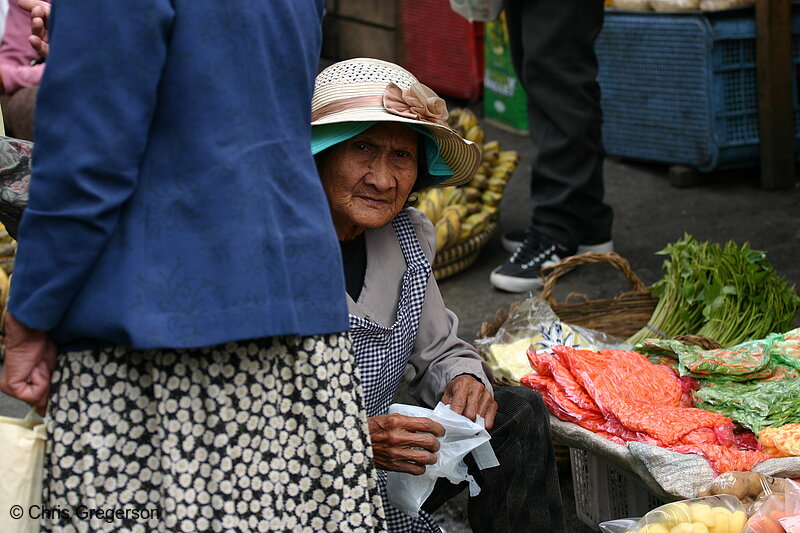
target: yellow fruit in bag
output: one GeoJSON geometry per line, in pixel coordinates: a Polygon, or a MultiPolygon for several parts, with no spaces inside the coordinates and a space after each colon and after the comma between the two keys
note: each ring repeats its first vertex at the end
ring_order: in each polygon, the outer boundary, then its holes
{"type": "Polygon", "coordinates": [[[709,529],[709,533],[731,533],[730,523],[731,525],[731,514],[728,509],[721,507],[716,507],[712,510],[715,520],[715,525],[709,529]]]}
{"type": "Polygon", "coordinates": [[[758,435],[758,439],[763,447],[763,451],[773,457],[781,457],[800,456],[800,423],[794,423],[785,425],[775,428],[764,428],[758,435]]]}
{"type": "Polygon", "coordinates": [[[681,502],[672,502],[664,505],[658,508],[658,518],[662,524],[668,527],[672,527],[683,522],[691,522],[691,517],[688,505],[681,502]]]}
{"type": "Polygon", "coordinates": [[[693,503],[688,506],[693,522],[698,522],[703,524],[708,527],[714,526],[716,522],[714,514],[710,505],[702,503],[693,503]]]}

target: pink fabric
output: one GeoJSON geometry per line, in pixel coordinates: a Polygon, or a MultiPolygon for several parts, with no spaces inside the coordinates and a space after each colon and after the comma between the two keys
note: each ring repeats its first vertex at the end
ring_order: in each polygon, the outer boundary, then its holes
{"type": "Polygon", "coordinates": [[[383,104],[387,111],[400,116],[435,123],[440,125],[447,126],[448,114],[444,100],[438,97],[435,92],[423,84],[414,82],[407,90],[403,90],[391,81],[385,90],[383,97],[383,104]]]}
{"type": "Polygon", "coordinates": [[[32,87],[39,84],[44,68],[44,64],[31,66],[30,62],[39,57],[27,41],[27,37],[31,34],[31,25],[30,14],[18,7],[18,0],[9,0],[9,7],[5,30],[0,47],[0,76],[3,92],[10,94],[23,87],[32,87]]]}

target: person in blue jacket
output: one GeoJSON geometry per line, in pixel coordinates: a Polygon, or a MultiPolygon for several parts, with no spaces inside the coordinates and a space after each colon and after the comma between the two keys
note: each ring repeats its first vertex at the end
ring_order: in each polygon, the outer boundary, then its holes
{"type": "Polygon", "coordinates": [[[43,506],[65,510],[42,519],[43,530],[192,531],[302,530],[373,531],[384,527],[361,392],[351,348],[341,257],[326,200],[310,151],[310,105],[321,42],[322,0],[227,1],[144,0],[137,3],[92,0],[54,3],[49,19],[49,55],[39,94],[30,199],[21,223],[13,288],[6,317],[7,352],[0,389],[47,412],[48,446],[45,462],[43,506]],[[111,520],[84,513],[81,509],[112,511],[111,520]]]}

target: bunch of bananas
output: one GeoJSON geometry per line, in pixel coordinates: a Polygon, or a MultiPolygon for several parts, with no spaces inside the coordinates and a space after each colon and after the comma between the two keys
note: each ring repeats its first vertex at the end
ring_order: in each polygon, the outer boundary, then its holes
{"type": "Polygon", "coordinates": [[[502,197],[507,183],[519,162],[519,155],[513,150],[502,151],[498,141],[484,142],[485,132],[474,113],[467,108],[451,110],[448,121],[450,126],[463,137],[477,144],[482,150],[482,163],[471,181],[464,185],[429,189],[416,193],[417,199],[412,205],[424,213],[434,224],[436,232],[437,252],[453,246],[482,233],[498,216],[499,203],[502,197]]]}

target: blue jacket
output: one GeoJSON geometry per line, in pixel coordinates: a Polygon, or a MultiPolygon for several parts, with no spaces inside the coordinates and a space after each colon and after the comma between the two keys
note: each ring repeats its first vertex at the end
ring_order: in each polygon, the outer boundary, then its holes
{"type": "Polygon", "coordinates": [[[51,19],[51,51],[38,97],[36,132],[30,200],[19,231],[19,246],[9,310],[25,325],[49,331],[58,344],[75,345],[88,340],[139,348],[196,347],[267,336],[321,334],[348,330],[347,311],[340,253],[326,201],[310,151],[310,102],[320,49],[323,0],[270,0],[266,3],[241,0],[84,0],[54,3],[51,19]]]}

